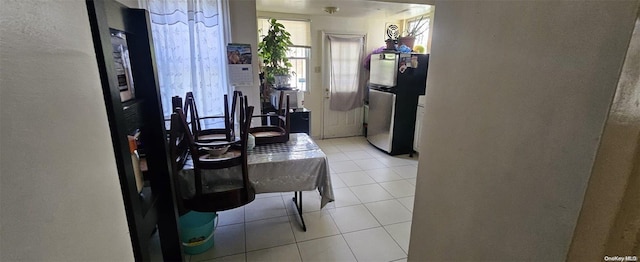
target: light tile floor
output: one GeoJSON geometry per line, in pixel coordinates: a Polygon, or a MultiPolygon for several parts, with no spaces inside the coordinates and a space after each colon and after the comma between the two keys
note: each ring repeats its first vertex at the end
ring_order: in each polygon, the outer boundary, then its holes
{"type": "Polygon", "coordinates": [[[243,207],[219,213],[220,220],[214,236],[214,247],[206,252],[198,255],[186,256],[187,261],[368,261],[406,261],[411,223],[418,161],[415,155],[412,159],[406,155],[392,157],[371,146],[364,137],[350,137],[315,141],[328,156],[331,176],[336,201],[320,209],[320,197],[316,191],[303,192],[303,214],[307,227],[307,232],[302,232],[292,199],[293,193],[280,193],[258,194],[255,201],[243,207]]]}

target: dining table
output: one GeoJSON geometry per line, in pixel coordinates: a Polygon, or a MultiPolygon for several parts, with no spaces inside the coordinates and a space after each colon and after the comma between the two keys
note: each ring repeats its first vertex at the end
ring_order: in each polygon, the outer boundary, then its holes
{"type": "MultiPolygon", "coordinates": [[[[251,183],[257,193],[294,192],[293,200],[296,206],[303,230],[306,231],[306,226],[302,217],[302,191],[318,190],[320,197],[320,208],[324,207],[329,203],[335,201],[327,157],[318,145],[305,133],[291,133],[288,142],[259,145],[248,151],[247,159],[248,165],[248,176],[251,183]]],[[[180,191],[185,199],[193,197],[196,193],[192,161],[187,161],[185,167],[179,172],[180,182],[180,191]]],[[[202,170],[203,181],[217,179],[221,177],[234,177],[241,173],[240,166],[221,170],[202,170]]]]}

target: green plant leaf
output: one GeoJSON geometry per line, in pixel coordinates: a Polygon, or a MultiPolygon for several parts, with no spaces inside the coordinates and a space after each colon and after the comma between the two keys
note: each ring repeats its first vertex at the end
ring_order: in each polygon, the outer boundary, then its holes
{"type": "Polygon", "coordinates": [[[292,44],[290,37],[291,36],[289,32],[287,32],[283,24],[278,23],[276,19],[270,19],[269,22],[270,26],[262,40],[258,45],[258,53],[264,63],[263,71],[265,72],[265,78],[268,82],[273,83],[275,75],[289,75],[290,73],[291,64],[288,60],[286,54],[292,44]]]}

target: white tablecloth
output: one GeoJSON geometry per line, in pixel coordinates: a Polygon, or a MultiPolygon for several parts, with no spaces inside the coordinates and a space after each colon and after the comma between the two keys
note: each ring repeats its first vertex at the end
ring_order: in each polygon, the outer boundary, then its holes
{"type": "MultiPolygon", "coordinates": [[[[257,193],[284,192],[318,190],[321,196],[321,208],[328,203],[334,201],[334,197],[326,155],[321,150],[306,133],[292,133],[287,143],[283,143],[257,146],[249,152],[248,159],[249,179],[257,193]]],[[[189,198],[195,196],[195,186],[192,166],[189,163],[179,174],[181,178],[181,191],[183,198],[189,198]]],[[[207,170],[203,172],[203,185],[208,180],[213,180],[218,177],[241,179],[240,167],[218,170],[207,170]]]]}

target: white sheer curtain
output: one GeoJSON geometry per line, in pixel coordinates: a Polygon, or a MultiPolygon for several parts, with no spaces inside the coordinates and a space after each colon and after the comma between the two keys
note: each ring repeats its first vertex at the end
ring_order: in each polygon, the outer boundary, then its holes
{"type": "Polygon", "coordinates": [[[226,76],[226,63],[224,34],[222,14],[222,0],[140,0],[140,6],[150,11],[151,26],[164,115],[168,117],[171,113],[171,97],[176,96],[184,97],[187,91],[193,91],[200,115],[223,115],[223,95],[228,93],[228,88],[226,76]]]}
{"type": "Polygon", "coordinates": [[[331,87],[330,100],[330,109],[337,111],[348,111],[363,105],[363,100],[364,92],[360,86],[360,62],[363,58],[364,36],[358,35],[328,35],[330,58],[330,83],[331,87]]]}

